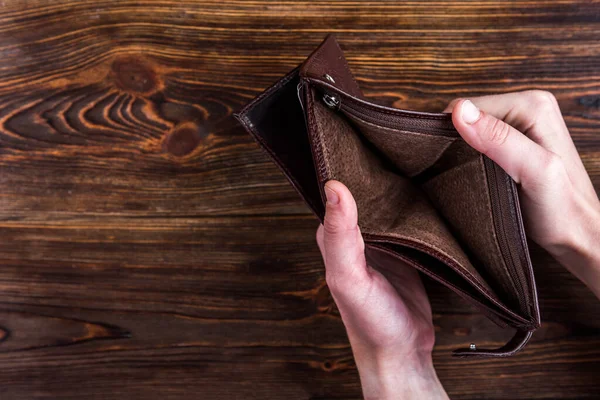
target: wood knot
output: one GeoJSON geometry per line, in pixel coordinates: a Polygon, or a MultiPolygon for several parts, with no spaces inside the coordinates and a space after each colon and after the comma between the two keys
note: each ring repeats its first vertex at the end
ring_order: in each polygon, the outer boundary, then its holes
{"type": "Polygon", "coordinates": [[[1,326],[0,327],[0,343],[4,341],[8,338],[10,334],[8,329],[6,329],[1,326]]]}
{"type": "Polygon", "coordinates": [[[187,155],[194,151],[198,146],[203,138],[207,136],[208,132],[205,127],[194,122],[183,122],[185,123],[178,124],[166,137],[163,143],[163,149],[167,152],[175,156],[180,157],[187,155]]]}
{"type": "Polygon", "coordinates": [[[578,99],[579,104],[585,107],[592,108],[596,108],[596,109],[600,108],[600,96],[594,95],[590,95],[588,96],[583,96],[578,99]]]}
{"type": "Polygon", "coordinates": [[[333,370],[335,369],[335,365],[330,361],[326,361],[322,363],[322,368],[323,370],[328,372],[333,370]]]}
{"type": "Polygon", "coordinates": [[[112,75],[117,86],[122,90],[142,94],[149,94],[153,92],[158,88],[159,84],[158,78],[153,68],[144,58],[137,56],[123,56],[114,60],[111,67],[112,75]]]}

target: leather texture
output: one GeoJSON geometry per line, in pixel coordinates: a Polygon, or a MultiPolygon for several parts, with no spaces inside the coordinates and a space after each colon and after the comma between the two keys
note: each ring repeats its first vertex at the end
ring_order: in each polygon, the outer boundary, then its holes
{"type": "Polygon", "coordinates": [[[523,226],[515,182],[497,165],[465,143],[453,127],[450,114],[413,112],[381,106],[367,101],[352,74],[337,42],[331,34],[302,64],[265,91],[235,116],[272,158],[319,219],[323,221],[325,206],[324,183],[333,178],[347,185],[356,199],[361,230],[365,239],[367,262],[393,281],[395,271],[407,264],[445,285],[462,297],[475,304],[492,320],[502,326],[513,326],[517,331],[513,339],[497,349],[458,349],[453,355],[464,357],[509,357],[523,348],[541,322],[534,277],[523,226]]]}

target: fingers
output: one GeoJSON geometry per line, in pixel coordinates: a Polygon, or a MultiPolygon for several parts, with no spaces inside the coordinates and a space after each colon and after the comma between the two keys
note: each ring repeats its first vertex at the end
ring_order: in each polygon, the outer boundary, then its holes
{"type": "MultiPolygon", "coordinates": [[[[502,120],[522,132],[529,136],[529,132],[534,125],[544,130],[548,136],[556,136],[560,129],[567,131],[557,102],[553,95],[549,92],[538,90],[527,91],[483,96],[470,98],[473,104],[497,118],[502,120]]],[[[463,99],[459,99],[452,100],[443,112],[452,112],[455,105],[463,99]]]]}
{"type": "MultiPolygon", "coordinates": [[[[534,142],[546,149],[559,155],[564,159],[573,157],[574,146],[556,100],[550,92],[539,90],[526,91],[476,97],[469,100],[478,107],[498,119],[502,120],[524,134],[534,142]]],[[[463,99],[455,99],[447,106],[445,111],[450,112],[463,99]]],[[[580,158],[575,154],[577,160],[580,158]]]]}
{"type": "Polygon", "coordinates": [[[366,266],[364,242],[358,227],[358,218],[357,207],[353,197],[348,189],[341,183],[337,181],[328,181],[325,186],[325,191],[327,199],[326,212],[324,223],[317,231],[317,241],[325,262],[327,282],[333,292],[342,287],[351,287],[355,284],[369,278],[366,266]]]}
{"type": "Polygon", "coordinates": [[[518,184],[528,177],[535,176],[536,172],[548,163],[552,154],[503,121],[488,113],[480,110],[470,100],[459,100],[454,107],[452,117],[455,128],[467,143],[480,152],[485,154],[503,168],[518,184]]]}
{"type": "MultiPolygon", "coordinates": [[[[522,133],[528,138],[548,152],[559,156],[573,185],[588,198],[594,200],[596,196],[593,186],[568,130],[556,99],[550,92],[539,90],[529,90],[527,91],[477,97],[470,99],[477,107],[496,118],[502,120],[522,133]]],[[[549,159],[532,159],[528,162],[541,166],[538,177],[545,176],[543,167],[553,159],[549,159]]],[[[445,111],[452,111],[457,104],[462,104],[463,99],[455,99],[448,106],[445,111]]]]}
{"type": "MultiPolygon", "coordinates": [[[[528,126],[531,125],[529,114],[524,115],[520,112],[521,108],[526,110],[530,107],[523,107],[527,102],[525,98],[527,97],[526,92],[515,92],[510,93],[475,97],[468,99],[479,108],[486,111],[491,115],[508,123],[512,126],[521,131],[525,131],[528,126]]],[[[451,101],[443,112],[452,112],[455,106],[463,99],[458,98],[451,101]]]]}

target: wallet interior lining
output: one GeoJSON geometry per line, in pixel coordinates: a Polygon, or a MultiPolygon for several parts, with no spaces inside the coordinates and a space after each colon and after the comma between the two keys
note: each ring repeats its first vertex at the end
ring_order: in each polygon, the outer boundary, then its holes
{"type": "Polygon", "coordinates": [[[423,133],[408,132],[374,125],[350,114],[345,115],[352,120],[354,126],[386,157],[396,166],[401,173],[409,177],[422,189],[460,244],[480,273],[484,270],[496,292],[505,294],[504,299],[515,307],[519,307],[519,299],[514,296],[522,290],[511,275],[499,249],[495,233],[486,173],[482,155],[461,139],[423,133]],[[407,159],[404,154],[420,153],[418,171],[405,166],[407,159]],[[429,148],[442,149],[439,153],[423,151],[429,148]],[[402,149],[400,155],[397,149],[402,149]]]}
{"type": "Polygon", "coordinates": [[[320,194],[317,175],[313,163],[313,157],[305,125],[305,116],[302,108],[297,106],[298,98],[297,85],[299,81],[298,72],[294,70],[247,107],[239,116],[253,136],[270,155],[316,214],[322,219],[325,211],[320,194]]]}
{"type": "Polygon", "coordinates": [[[321,180],[337,179],[347,185],[355,197],[359,212],[359,223],[363,233],[407,241],[450,260],[462,269],[461,273],[471,276],[491,296],[514,309],[522,310],[522,306],[514,294],[519,292],[500,254],[495,238],[490,202],[482,156],[459,139],[440,135],[431,135],[381,127],[370,123],[351,113],[330,109],[321,102],[319,93],[311,90],[312,100],[309,104],[313,125],[309,130],[318,151],[314,155],[321,180]]]}

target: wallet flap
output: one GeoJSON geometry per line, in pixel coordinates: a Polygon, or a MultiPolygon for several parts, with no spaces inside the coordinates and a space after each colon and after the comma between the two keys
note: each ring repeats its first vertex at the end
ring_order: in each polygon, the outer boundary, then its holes
{"type": "Polygon", "coordinates": [[[471,347],[458,349],[453,351],[453,356],[460,357],[508,357],[513,355],[523,349],[533,335],[533,331],[521,330],[517,330],[517,331],[511,340],[499,348],[495,349],[478,349],[475,344],[471,344],[471,347]]]}
{"type": "Polygon", "coordinates": [[[300,67],[300,76],[303,78],[310,78],[327,81],[326,75],[332,78],[338,87],[342,90],[358,98],[362,98],[363,96],[358,84],[349,68],[343,53],[334,35],[330,33],[319,46],[306,60],[300,67]]]}
{"type": "MultiPolygon", "coordinates": [[[[450,287],[456,293],[467,300],[472,300],[473,295],[464,285],[461,280],[452,279],[451,275],[446,274],[438,269],[426,268],[410,259],[392,251],[382,244],[367,244],[365,253],[368,263],[379,271],[392,283],[401,278],[398,274],[398,269],[406,266],[413,267],[450,287]]],[[[453,351],[453,356],[466,358],[475,357],[505,357],[512,356],[523,348],[531,338],[533,331],[525,327],[524,321],[507,320],[505,315],[491,302],[487,299],[481,298],[479,304],[482,311],[486,316],[500,326],[505,327],[509,325],[517,327],[517,331],[511,340],[499,348],[495,349],[477,348],[476,344],[472,343],[469,348],[461,348],[453,351]]]]}
{"type": "Polygon", "coordinates": [[[304,115],[298,99],[299,72],[296,68],[265,91],[245,107],[235,116],[252,136],[270,156],[285,175],[312,211],[322,220],[324,214],[324,205],[322,201],[313,161],[312,154],[307,134],[304,115]]]}

